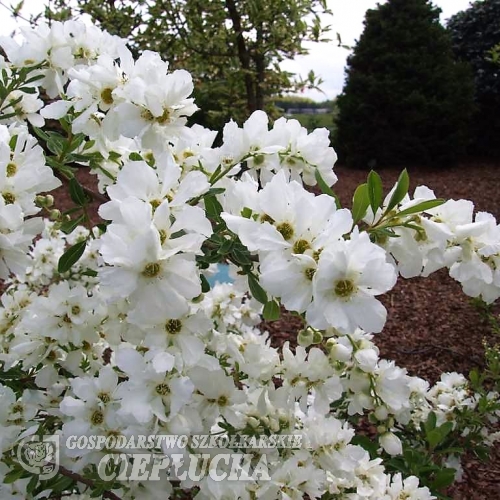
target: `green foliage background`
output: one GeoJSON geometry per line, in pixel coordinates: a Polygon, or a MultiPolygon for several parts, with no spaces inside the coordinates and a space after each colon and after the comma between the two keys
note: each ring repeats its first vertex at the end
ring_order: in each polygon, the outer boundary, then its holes
{"type": "Polygon", "coordinates": [[[220,129],[230,118],[242,123],[255,109],[264,109],[272,114],[277,114],[272,102],[280,94],[318,84],[314,73],[310,73],[305,81],[297,80],[292,74],[281,69],[278,64],[283,60],[307,53],[304,42],[308,40],[323,41],[328,28],[322,24],[321,16],[329,12],[325,0],[109,0],[105,2],[98,0],[54,0],[51,8],[46,10],[45,18],[62,20],[77,14],[86,13],[101,27],[111,33],[128,39],[135,56],[146,50],[154,50],[170,63],[172,69],[187,69],[193,76],[195,87],[194,96],[201,111],[194,117],[195,121],[214,129],[220,129]],[[76,2],[76,8],[69,7],[76,2]]]}

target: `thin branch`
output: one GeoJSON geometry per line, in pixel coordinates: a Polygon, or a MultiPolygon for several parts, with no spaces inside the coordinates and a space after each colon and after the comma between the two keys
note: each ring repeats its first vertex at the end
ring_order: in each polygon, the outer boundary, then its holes
{"type": "MultiPolygon", "coordinates": [[[[84,477],[77,473],[71,471],[60,465],[58,467],[58,472],[62,475],[71,479],[75,481],[86,485],[91,488],[95,488],[95,483],[90,479],[84,477]]],[[[111,491],[103,491],[102,497],[103,499],[116,500],[123,500],[111,491]]]]}
{"type": "Polygon", "coordinates": [[[13,6],[8,6],[3,3],[4,2],[0,0],[0,6],[2,6],[10,12],[12,17],[15,18],[19,18],[31,24],[32,24],[32,20],[25,17],[19,13],[16,13],[12,7],[13,6]]]}

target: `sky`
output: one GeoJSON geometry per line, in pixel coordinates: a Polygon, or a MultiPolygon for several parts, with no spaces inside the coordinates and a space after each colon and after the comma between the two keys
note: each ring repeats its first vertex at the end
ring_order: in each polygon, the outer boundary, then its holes
{"type": "MultiPolygon", "coordinates": [[[[314,91],[306,91],[302,95],[319,101],[333,98],[341,92],[344,81],[344,70],[349,50],[339,47],[336,38],[337,32],[341,37],[342,43],[348,46],[353,46],[363,31],[363,22],[366,11],[371,8],[375,8],[378,3],[384,3],[385,0],[327,0],[328,6],[333,12],[333,16],[324,19],[324,23],[331,25],[332,29],[329,36],[333,41],[328,43],[308,43],[309,54],[305,56],[299,56],[290,61],[284,61],[281,65],[283,69],[297,74],[305,78],[311,69],[324,81],[321,86],[322,92],[314,91]]],[[[434,4],[442,9],[441,20],[444,24],[448,18],[469,6],[471,0],[434,0],[434,4]]],[[[9,35],[15,27],[15,24],[4,7],[0,5],[0,35],[9,35]]],[[[25,0],[22,13],[29,17],[29,13],[39,12],[44,4],[43,0],[25,0]]],[[[0,0],[0,4],[18,4],[17,0],[0,0]]]]}

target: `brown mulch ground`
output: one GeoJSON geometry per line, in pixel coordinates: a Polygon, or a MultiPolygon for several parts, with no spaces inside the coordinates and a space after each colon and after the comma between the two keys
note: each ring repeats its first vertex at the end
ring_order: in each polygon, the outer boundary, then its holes
{"type": "MultiPolygon", "coordinates": [[[[434,383],[443,371],[456,371],[466,374],[474,367],[483,367],[483,338],[492,343],[499,343],[500,339],[492,333],[488,325],[470,299],[464,295],[459,284],[448,276],[445,269],[432,275],[428,278],[400,279],[396,287],[382,298],[388,312],[388,320],[382,333],[378,334],[375,340],[383,358],[395,360],[399,366],[406,367],[411,375],[418,375],[434,383]]],[[[412,191],[415,186],[424,184],[434,190],[437,197],[458,199],[465,198],[474,201],[477,210],[492,212],[500,222],[500,196],[498,179],[500,172],[500,165],[475,164],[444,170],[409,169],[412,191]]],[[[489,464],[482,464],[470,454],[464,462],[464,481],[454,487],[447,493],[455,500],[500,500],[500,447],[495,447],[489,464]]],[[[336,170],[339,180],[334,189],[340,198],[343,206],[351,206],[352,195],[359,184],[366,181],[367,172],[337,166],[336,170]]],[[[278,345],[287,340],[293,340],[300,324],[295,317],[285,316],[279,321],[266,325],[278,345]]],[[[387,193],[397,179],[399,170],[379,170],[387,193]]]]}
{"type": "MultiPolygon", "coordinates": [[[[408,369],[409,373],[423,377],[434,383],[443,371],[458,371],[466,374],[474,367],[483,367],[483,339],[496,344],[500,339],[492,334],[488,325],[470,299],[463,294],[459,285],[447,275],[446,271],[440,271],[428,278],[401,279],[393,290],[382,298],[388,310],[388,320],[383,332],[375,338],[383,357],[395,360],[397,364],[408,369]]],[[[434,190],[437,197],[458,199],[465,198],[473,201],[478,211],[490,211],[500,220],[500,202],[498,177],[500,173],[500,166],[488,164],[466,164],[453,169],[437,170],[410,168],[411,189],[422,183],[434,190]]],[[[498,446],[492,453],[492,461],[488,464],[479,463],[471,456],[464,461],[464,481],[447,492],[455,500],[500,500],[500,450],[498,446]]],[[[366,179],[367,172],[336,167],[339,180],[334,187],[344,206],[349,206],[355,188],[366,179]]],[[[278,321],[266,325],[277,345],[287,340],[293,341],[300,326],[295,318],[285,315],[278,321]]],[[[399,170],[380,170],[386,192],[390,189],[399,175],[399,170]]],[[[62,189],[55,195],[59,205],[66,209],[72,205],[62,189]]],[[[87,172],[82,172],[79,176],[84,184],[89,186],[93,185],[87,172]]]]}

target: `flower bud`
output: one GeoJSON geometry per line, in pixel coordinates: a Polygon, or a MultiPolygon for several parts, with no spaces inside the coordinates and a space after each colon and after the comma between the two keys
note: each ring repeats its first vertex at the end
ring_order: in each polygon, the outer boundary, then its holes
{"type": "Polygon", "coordinates": [[[46,206],[49,207],[53,206],[54,202],[54,197],[51,195],[49,194],[45,196],[46,200],[46,206]]]}
{"type": "Polygon", "coordinates": [[[258,419],[254,417],[251,416],[247,418],[247,422],[252,428],[256,429],[259,425],[260,423],[258,419]]]}
{"type": "Polygon", "coordinates": [[[385,421],[388,417],[388,411],[386,407],[384,406],[380,406],[376,408],[374,412],[375,417],[380,421],[385,421]]]}
{"type": "Polygon", "coordinates": [[[352,348],[350,345],[349,347],[338,343],[333,340],[335,339],[328,339],[330,340],[327,342],[334,341],[330,343],[330,347],[329,354],[330,360],[335,361],[346,362],[351,359],[352,352],[352,348]]]}
{"type": "Polygon", "coordinates": [[[297,341],[299,345],[303,347],[307,347],[314,343],[314,332],[309,328],[305,328],[307,329],[301,330],[298,334],[297,341]]]}
{"type": "Polygon", "coordinates": [[[322,342],[323,338],[323,336],[321,332],[317,330],[314,330],[313,335],[313,344],[318,344],[322,342]]]}
{"type": "Polygon", "coordinates": [[[60,220],[61,216],[61,214],[60,210],[56,209],[52,209],[49,214],[49,218],[52,220],[60,220]]]}
{"type": "Polygon", "coordinates": [[[383,449],[390,455],[398,455],[402,454],[403,450],[402,448],[402,444],[400,440],[396,435],[391,432],[387,432],[379,437],[379,442],[383,449]]]}

